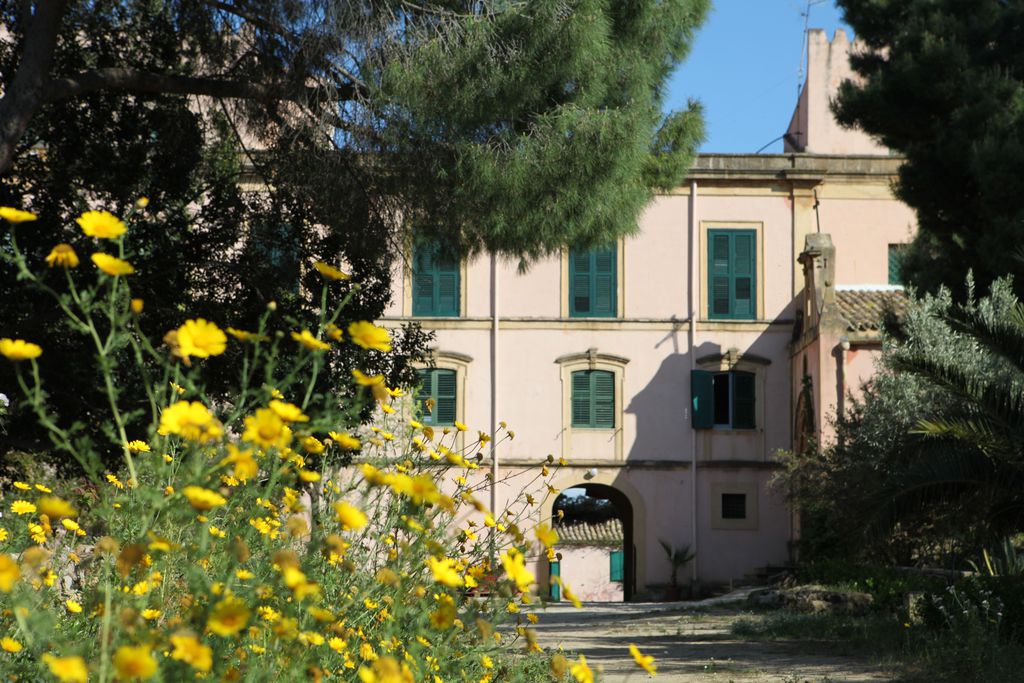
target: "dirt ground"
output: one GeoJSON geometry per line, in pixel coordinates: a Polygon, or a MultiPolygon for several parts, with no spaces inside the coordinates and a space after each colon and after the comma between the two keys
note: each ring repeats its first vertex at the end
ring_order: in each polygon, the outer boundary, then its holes
{"type": "Polygon", "coordinates": [[[689,609],[658,603],[585,604],[579,611],[570,605],[556,604],[541,612],[537,631],[541,645],[552,648],[561,647],[584,654],[592,667],[604,671],[600,681],[610,683],[639,683],[649,677],[632,662],[627,646],[634,642],[643,653],[653,655],[658,668],[656,680],[660,683],[694,683],[698,681],[714,681],[742,683],[862,683],[895,680],[892,672],[864,657],[839,654],[825,642],[810,647],[805,643],[746,640],[730,634],[731,623],[744,616],[741,606],[718,603],[689,609]]]}

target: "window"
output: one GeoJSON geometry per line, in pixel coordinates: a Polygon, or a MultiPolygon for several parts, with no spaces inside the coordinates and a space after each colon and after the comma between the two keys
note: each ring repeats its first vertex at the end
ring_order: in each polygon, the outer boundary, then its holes
{"type": "Polygon", "coordinates": [[[571,427],[576,428],[613,429],[615,425],[615,376],[613,372],[598,370],[584,370],[571,373],[571,406],[572,416],[571,427]]]}
{"type": "Polygon", "coordinates": [[[615,582],[620,582],[624,581],[624,551],[620,549],[616,550],[612,550],[609,555],[610,565],[610,581],[615,582]]]}
{"type": "Polygon", "coordinates": [[[617,246],[613,244],[608,247],[589,251],[571,250],[569,254],[569,313],[571,317],[615,317],[617,313],[617,246]]]}
{"type": "Polygon", "coordinates": [[[902,274],[906,245],[904,244],[888,244],[888,284],[893,285],[903,285],[904,282],[902,274]]]}
{"type": "Polygon", "coordinates": [[[440,426],[452,426],[456,419],[456,370],[435,368],[419,370],[420,387],[416,399],[422,410],[422,422],[429,425],[440,426]]]}
{"type": "Polygon", "coordinates": [[[755,230],[725,229],[709,229],[708,234],[708,318],[713,319],[728,319],[749,320],[757,318],[756,293],[757,286],[756,259],[756,248],[757,234],[755,230]]]}
{"type": "Polygon", "coordinates": [[[703,370],[692,370],[691,375],[691,390],[693,407],[692,422],[694,429],[710,429],[716,427],[723,427],[737,429],[756,429],[756,377],[754,373],[741,371],[711,372],[703,370]]]}
{"type": "Polygon", "coordinates": [[[414,246],[412,277],[412,312],[414,316],[439,317],[456,317],[460,315],[460,264],[458,259],[444,251],[440,244],[421,244],[414,246]]]}
{"type": "Polygon", "coordinates": [[[747,518],[746,509],[746,494],[742,493],[721,493],[721,519],[726,520],[730,519],[737,520],[743,520],[747,518]]]}

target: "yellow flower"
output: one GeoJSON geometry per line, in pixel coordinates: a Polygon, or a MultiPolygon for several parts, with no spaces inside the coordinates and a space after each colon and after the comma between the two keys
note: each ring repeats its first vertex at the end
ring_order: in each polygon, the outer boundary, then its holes
{"type": "Polygon", "coordinates": [[[342,526],[343,530],[356,530],[364,528],[368,522],[367,516],[360,510],[356,507],[346,502],[339,502],[334,505],[337,520],[342,526]]]}
{"type": "Polygon", "coordinates": [[[139,440],[131,440],[126,445],[129,451],[133,453],[147,453],[151,452],[151,448],[145,441],[139,440]]]}
{"type": "Polygon", "coordinates": [[[310,418],[302,412],[301,408],[293,404],[278,400],[271,400],[267,406],[283,420],[287,422],[307,422],[310,418]]]}
{"type": "Polygon", "coordinates": [[[487,655],[483,655],[481,658],[481,662],[482,666],[486,669],[492,669],[494,665],[492,659],[487,655]]]}
{"type": "Polygon", "coordinates": [[[427,560],[427,564],[433,575],[434,580],[446,586],[455,588],[460,587],[464,584],[464,579],[457,571],[455,567],[455,560],[448,558],[439,559],[430,556],[427,560]]]}
{"type": "Polygon", "coordinates": [[[350,279],[350,275],[333,266],[320,261],[315,261],[314,266],[319,273],[329,279],[337,281],[350,279]]]}
{"type": "Polygon", "coordinates": [[[554,546],[559,540],[557,532],[545,523],[539,523],[535,530],[535,533],[538,540],[547,548],[554,546]]]}
{"type": "Polygon", "coordinates": [[[68,611],[76,614],[81,613],[83,609],[80,603],[70,599],[65,601],[65,605],[68,611]]]}
{"type": "Polygon", "coordinates": [[[0,354],[13,361],[20,361],[33,359],[38,357],[42,354],[42,350],[40,346],[21,339],[2,338],[0,341],[0,354]]]}
{"type": "Polygon", "coordinates": [[[71,504],[61,498],[54,496],[43,496],[38,499],[36,504],[40,513],[48,516],[50,520],[55,522],[62,518],[73,518],[77,516],[77,512],[71,504]]]}
{"type": "Polygon", "coordinates": [[[292,432],[285,422],[276,412],[269,408],[259,408],[253,416],[247,416],[244,421],[245,427],[242,437],[246,441],[263,448],[286,448],[291,439],[292,432]]]}
{"type": "Polygon", "coordinates": [[[201,672],[209,672],[212,667],[212,648],[203,644],[196,636],[188,633],[179,633],[171,636],[170,641],[173,649],[170,655],[172,659],[184,662],[201,672]]]}
{"type": "Polygon", "coordinates": [[[153,656],[151,647],[146,645],[132,646],[125,645],[118,648],[113,657],[114,668],[119,679],[124,681],[143,680],[153,677],[157,670],[157,662],[153,656]]]}
{"type": "Polygon", "coordinates": [[[251,612],[239,598],[230,597],[222,600],[216,604],[211,612],[207,622],[207,629],[214,634],[225,637],[235,635],[247,625],[251,612]]]}
{"type": "Polygon", "coordinates": [[[643,655],[635,644],[629,644],[629,651],[637,665],[645,670],[652,676],[656,675],[656,666],[653,664],[654,660],[654,656],[643,655]]]}
{"type": "Polygon", "coordinates": [[[10,556],[5,553],[0,553],[0,591],[6,593],[10,593],[21,574],[19,566],[10,556]]]}
{"type": "Polygon", "coordinates": [[[329,338],[334,341],[338,342],[342,341],[343,337],[343,331],[336,324],[331,323],[326,326],[325,330],[329,338]]]}
{"type": "Polygon", "coordinates": [[[241,342],[250,342],[257,343],[269,340],[269,337],[252,332],[237,329],[232,327],[226,328],[227,333],[231,335],[241,342]]]}
{"type": "Polygon", "coordinates": [[[349,338],[357,345],[366,349],[372,349],[384,352],[388,352],[392,350],[390,335],[387,329],[377,326],[372,323],[366,321],[352,322],[348,328],[349,338]]]}
{"type": "Polygon", "coordinates": [[[329,435],[333,442],[335,443],[344,450],[359,450],[361,447],[361,442],[356,438],[347,433],[331,431],[329,435]]]}
{"type": "Polygon", "coordinates": [[[594,679],[593,672],[587,664],[586,661],[585,656],[581,654],[577,663],[572,664],[570,671],[572,675],[578,683],[593,683],[594,679]]]}
{"type": "Polygon", "coordinates": [[[101,252],[91,254],[91,259],[98,268],[105,273],[113,277],[129,275],[135,272],[134,268],[129,262],[101,252]]]}
{"type": "Polygon", "coordinates": [[[0,218],[12,223],[18,223],[35,221],[38,217],[33,213],[15,208],[4,206],[0,206],[0,218]]]}
{"type": "Polygon", "coordinates": [[[53,247],[51,251],[47,256],[45,260],[49,267],[76,268],[80,262],[77,254],[71,245],[64,243],[60,243],[53,247]]]}
{"type": "Polygon", "coordinates": [[[12,653],[16,653],[22,650],[23,646],[19,641],[9,637],[0,638],[0,649],[12,653]]]}
{"type": "Polygon", "coordinates": [[[375,654],[374,660],[368,660],[365,656],[363,660],[372,661],[372,668],[360,667],[357,673],[361,683],[412,683],[415,679],[414,675],[406,662],[399,663],[395,658],[388,656],[377,658],[375,654]]]}
{"type": "Polygon", "coordinates": [[[215,439],[222,435],[223,431],[220,424],[203,404],[199,402],[190,402],[186,400],[177,402],[166,408],[162,411],[158,433],[162,435],[175,434],[191,441],[203,442],[215,439]]]}
{"type": "Polygon", "coordinates": [[[229,444],[228,449],[229,455],[221,462],[224,464],[230,464],[234,465],[231,475],[244,483],[257,475],[259,469],[258,464],[253,457],[251,450],[242,450],[238,448],[233,444],[229,444]]]}
{"type": "Polygon", "coordinates": [[[78,656],[58,657],[50,653],[44,653],[41,660],[46,664],[50,672],[54,676],[62,683],[88,683],[88,668],[84,659],[78,656]]]}
{"type": "Polygon", "coordinates": [[[182,491],[182,493],[193,507],[200,511],[206,511],[225,504],[227,500],[217,492],[197,486],[187,486],[182,491]]]}
{"type": "Polygon", "coordinates": [[[76,221],[86,235],[91,237],[109,239],[114,239],[124,234],[127,228],[123,221],[107,211],[86,211],[76,221]]]}
{"type": "Polygon", "coordinates": [[[12,503],[11,508],[12,513],[20,515],[35,513],[37,508],[33,503],[22,500],[17,500],[12,503]]]}
{"type": "Polygon", "coordinates": [[[123,490],[124,486],[123,482],[116,476],[108,473],[106,476],[107,481],[113,485],[117,488],[123,490]]]}
{"type": "Polygon", "coordinates": [[[461,422],[457,420],[455,422],[454,420],[454,425],[458,431],[463,432],[467,431],[468,430],[468,426],[461,422]]]}
{"type": "Polygon", "coordinates": [[[318,339],[312,335],[309,331],[304,329],[301,333],[292,332],[291,337],[307,349],[313,351],[317,351],[326,350],[330,348],[329,344],[318,339]]]}
{"type": "Polygon", "coordinates": [[[146,620],[151,621],[159,618],[161,614],[161,610],[149,608],[151,609],[146,609],[141,612],[141,616],[146,620]]]}
{"type": "Polygon", "coordinates": [[[137,315],[142,313],[144,308],[144,300],[140,298],[132,298],[130,301],[130,308],[133,313],[137,315]]]}
{"type": "Polygon", "coordinates": [[[302,439],[302,446],[305,451],[313,455],[321,454],[325,449],[324,444],[313,436],[308,436],[302,439]]]}
{"type": "Polygon", "coordinates": [[[222,354],[226,348],[227,339],[223,331],[215,324],[200,318],[193,320],[186,320],[184,324],[177,329],[177,353],[183,358],[196,357],[205,358],[222,354]]]}
{"type": "Polygon", "coordinates": [[[510,548],[507,552],[502,554],[500,558],[503,566],[510,579],[514,582],[520,591],[526,591],[534,580],[534,575],[525,568],[525,559],[521,552],[514,548],[510,548]]]}
{"type": "Polygon", "coordinates": [[[7,541],[9,535],[7,530],[3,528],[0,528],[0,542],[4,542],[7,541]]]}

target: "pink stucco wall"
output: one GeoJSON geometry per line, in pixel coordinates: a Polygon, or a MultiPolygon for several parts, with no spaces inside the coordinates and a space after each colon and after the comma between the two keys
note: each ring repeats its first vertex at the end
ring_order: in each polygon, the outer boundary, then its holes
{"type": "Polygon", "coordinates": [[[623,600],[623,586],[621,582],[610,581],[610,556],[611,548],[592,546],[564,546],[559,549],[561,556],[561,576],[571,586],[573,593],[583,601],[616,602],[623,600]]]}

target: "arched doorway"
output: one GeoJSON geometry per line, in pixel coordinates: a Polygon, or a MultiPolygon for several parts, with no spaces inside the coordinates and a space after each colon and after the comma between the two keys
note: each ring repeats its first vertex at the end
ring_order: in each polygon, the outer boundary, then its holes
{"type": "Polygon", "coordinates": [[[636,588],[636,570],[633,509],[626,495],[612,486],[595,483],[582,483],[564,489],[555,500],[552,509],[552,522],[560,538],[558,549],[561,558],[551,565],[551,575],[560,575],[583,601],[628,601],[633,598],[636,588]]]}

